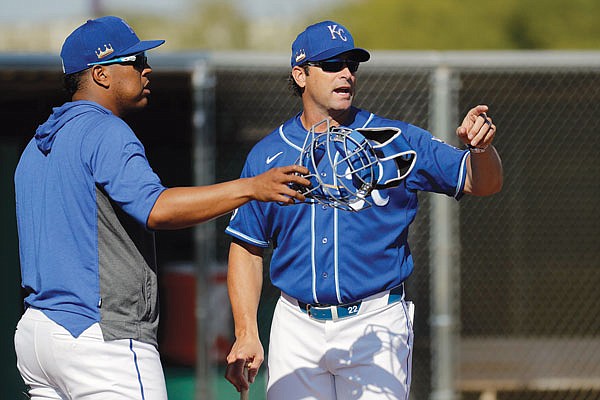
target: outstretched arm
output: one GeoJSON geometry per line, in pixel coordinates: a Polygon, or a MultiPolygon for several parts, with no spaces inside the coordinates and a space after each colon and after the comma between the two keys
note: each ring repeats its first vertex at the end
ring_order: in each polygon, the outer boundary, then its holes
{"type": "Polygon", "coordinates": [[[213,219],[229,212],[251,200],[266,201],[275,201],[287,204],[293,204],[295,200],[304,201],[304,196],[290,187],[290,183],[306,186],[311,183],[299,175],[309,174],[307,168],[295,165],[290,166],[271,169],[262,174],[249,178],[243,178],[213,185],[193,187],[180,187],[170,188],[162,192],[158,198],[148,218],[147,225],[149,229],[179,229],[189,227],[213,219]]]}
{"type": "Polygon", "coordinates": [[[464,191],[465,193],[477,196],[485,196],[495,194],[501,190],[503,183],[503,171],[501,159],[498,153],[492,144],[496,133],[496,127],[493,123],[490,117],[486,115],[488,108],[486,105],[479,105],[469,110],[461,125],[457,128],[456,133],[459,138],[464,144],[472,147],[469,159],[467,161],[467,176],[464,191]]]}
{"type": "Polygon", "coordinates": [[[262,286],[263,256],[262,249],[239,241],[233,241],[230,247],[227,278],[228,291],[233,313],[235,336],[235,341],[227,359],[226,379],[234,385],[238,391],[246,390],[254,379],[264,359],[264,350],[260,342],[257,319],[257,313],[262,286]],[[246,365],[248,369],[248,380],[244,377],[243,370],[246,365]]]}

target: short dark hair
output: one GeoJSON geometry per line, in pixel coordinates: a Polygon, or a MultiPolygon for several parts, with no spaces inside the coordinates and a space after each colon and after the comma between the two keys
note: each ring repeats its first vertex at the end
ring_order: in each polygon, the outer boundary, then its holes
{"type": "MultiPolygon", "coordinates": [[[[289,87],[295,97],[296,96],[301,97],[304,91],[304,89],[299,86],[296,82],[291,72],[290,73],[288,79],[288,81],[289,87]]],[[[304,69],[306,75],[309,75],[308,66],[309,68],[308,64],[304,64],[300,66],[300,67],[304,69]]]]}
{"type": "Polygon", "coordinates": [[[82,78],[86,70],[70,74],[65,74],[63,78],[63,87],[69,96],[73,96],[82,86],[82,78]]]}

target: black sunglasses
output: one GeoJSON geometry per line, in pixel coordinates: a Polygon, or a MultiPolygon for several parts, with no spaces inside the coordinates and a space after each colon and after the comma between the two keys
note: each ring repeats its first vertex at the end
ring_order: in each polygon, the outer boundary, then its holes
{"type": "Polygon", "coordinates": [[[360,63],[356,61],[346,60],[342,60],[340,61],[330,61],[310,62],[306,63],[311,66],[316,66],[320,68],[326,72],[338,72],[342,70],[347,67],[351,73],[355,73],[358,69],[360,63]]]}
{"type": "Polygon", "coordinates": [[[128,64],[132,65],[137,69],[144,69],[148,64],[148,59],[144,52],[138,54],[129,56],[121,57],[109,60],[90,63],[86,64],[89,66],[98,65],[123,64],[128,64]]]}

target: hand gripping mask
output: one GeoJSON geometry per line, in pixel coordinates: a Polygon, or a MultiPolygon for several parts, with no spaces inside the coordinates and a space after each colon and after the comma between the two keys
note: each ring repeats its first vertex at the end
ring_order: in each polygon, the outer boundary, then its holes
{"type": "Polygon", "coordinates": [[[295,188],[307,197],[307,202],[315,203],[350,211],[358,211],[351,206],[359,201],[362,205],[360,210],[371,206],[369,199],[371,192],[375,189],[387,189],[395,186],[411,172],[416,158],[416,152],[412,150],[397,128],[364,128],[355,130],[341,127],[330,127],[328,119],[311,127],[307,135],[300,155],[296,163],[304,166],[310,171],[306,178],[311,181],[311,187],[295,188]],[[316,133],[317,127],[326,124],[326,132],[316,133]]]}
{"type": "Polygon", "coordinates": [[[365,137],[355,130],[338,127],[330,127],[328,119],[312,126],[308,133],[299,157],[296,163],[305,167],[310,171],[306,177],[311,183],[311,187],[296,188],[307,197],[307,202],[320,204],[346,210],[353,210],[350,204],[362,200],[366,200],[375,186],[378,172],[377,158],[371,145],[365,137]],[[315,132],[321,124],[326,126],[326,132],[315,132]]]}

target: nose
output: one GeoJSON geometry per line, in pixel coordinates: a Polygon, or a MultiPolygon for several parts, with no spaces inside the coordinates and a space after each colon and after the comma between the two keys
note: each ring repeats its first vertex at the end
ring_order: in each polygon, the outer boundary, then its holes
{"type": "Polygon", "coordinates": [[[341,73],[341,77],[346,80],[351,81],[354,76],[354,73],[350,70],[348,66],[347,65],[339,72],[341,73]]]}

